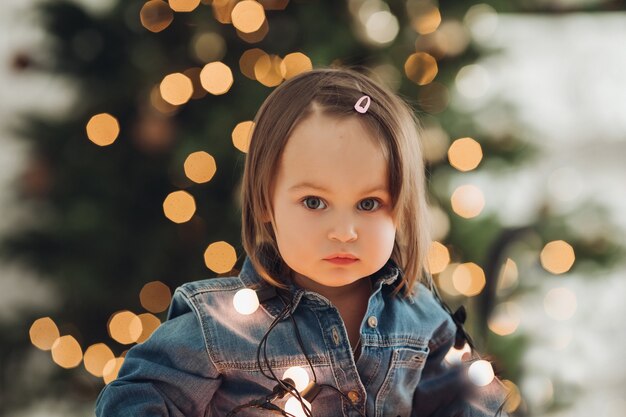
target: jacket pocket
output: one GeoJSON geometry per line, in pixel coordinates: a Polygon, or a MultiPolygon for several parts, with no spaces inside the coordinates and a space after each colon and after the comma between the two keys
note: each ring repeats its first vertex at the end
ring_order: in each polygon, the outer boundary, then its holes
{"type": "Polygon", "coordinates": [[[420,379],[428,353],[428,346],[423,347],[401,347],[393,348],[391,356],[389,368],[376,398],[376,417],[410,417],[413,396],[420,379]]]}

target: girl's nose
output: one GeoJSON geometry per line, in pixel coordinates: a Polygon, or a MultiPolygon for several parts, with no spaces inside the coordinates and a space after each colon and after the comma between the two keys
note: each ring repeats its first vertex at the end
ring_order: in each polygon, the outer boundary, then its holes
{"type": "Polygon", "coordinates": [[[357,239],[358,235],[357,234],[355,225],[353,220],[352,220],[346,216],[336,220],[334,224],[331,227],[328,234],[328,239],[342,242],[351,242],[357,239]]]}

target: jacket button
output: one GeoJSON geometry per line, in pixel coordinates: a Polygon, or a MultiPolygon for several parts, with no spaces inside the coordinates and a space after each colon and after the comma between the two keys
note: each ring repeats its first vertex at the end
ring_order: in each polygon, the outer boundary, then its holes
{"type": "Polygon", "coordinates": [[[370,316],[367,321],[369,327],[373,328],[377,327],[377,318],[374,316],[370,316]]]}
{"type": "Polygon", "coordinates": [[[354,390],[348,392],[348,397],[352,403],[356,403],[358,402],[360,397],[358,392],[354,390]]]}

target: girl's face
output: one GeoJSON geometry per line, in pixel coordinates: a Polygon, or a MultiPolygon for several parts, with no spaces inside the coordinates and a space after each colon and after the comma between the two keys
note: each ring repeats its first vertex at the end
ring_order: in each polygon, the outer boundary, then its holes
{"type": "Polygon", "coordinates": [[[391,202],[387,180],[387,162],[380,147],[360,122],[357,115],[340,120],[316,112],[298,123],[288,141],[281,157],[273,192],[272,201],[275,220],[275,233],[279,251],[284,261],[295,273],[295,281],[304,287],[313,288],[317,285],[336,287],[348,285],[379,270],[390,257],[393,249],[396,229],[391,212],[391,202]],[[353,257],[353,261],[331,261],[337,257],[353,257]]]}

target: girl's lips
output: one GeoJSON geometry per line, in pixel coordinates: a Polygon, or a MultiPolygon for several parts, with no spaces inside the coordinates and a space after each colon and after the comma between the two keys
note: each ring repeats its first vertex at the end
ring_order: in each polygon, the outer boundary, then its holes
{"type": "Polygon", "coordinates": [[[325,260],[334,264],[341,265],[348,265],[354,263],[358,261],[358,259],[344,258],[337,257],[335,258],[325,259],[325,260]]]}

